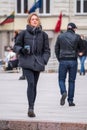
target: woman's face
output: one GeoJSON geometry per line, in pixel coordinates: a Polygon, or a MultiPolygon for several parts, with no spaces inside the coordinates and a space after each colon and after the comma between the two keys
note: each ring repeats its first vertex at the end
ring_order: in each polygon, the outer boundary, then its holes
{"type": "Polygon", "coordinates": [[[30,25],[36,27],[39,25],[39,20],[37,16],[35,15],[33,15],[30,20],[30,25]]]}

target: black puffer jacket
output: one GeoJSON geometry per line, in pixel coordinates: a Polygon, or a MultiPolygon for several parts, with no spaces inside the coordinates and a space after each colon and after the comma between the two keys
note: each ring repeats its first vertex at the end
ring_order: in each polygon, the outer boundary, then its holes
{"type": "Polygon", "coordinates": [[[84,46],[83,47],[83,43],[79,35],[77,33],[76,35],[74,31],[70,29],[71,30],[68,30],[64,33],[60,34],[57,39],[55,47],[55,53],[58,60],[77,60],[78,52],[78,50],[82,51],[84,46]]]}
{"type": "Polygon", "coordinates": [[[41,26],[37,28],[32,27],[28,25],[27,24],[26,30],[22,31],[18,36],[16,42],[14,46],[14,51],[20,55],[19,58],[19,62],[21,67],[29,69],[32,69],[36,71],[43,71],[49,59],[50,55],[50,51],[49,44],[48,35],[44,32],[42,30],[41,26]],[[20,53],[21,48],[24,48],[25,45],[29,45],[30,47],[30,54],[24,55],[20,53]],[[24,61],[22,60],[25,59],[24,61]]]}

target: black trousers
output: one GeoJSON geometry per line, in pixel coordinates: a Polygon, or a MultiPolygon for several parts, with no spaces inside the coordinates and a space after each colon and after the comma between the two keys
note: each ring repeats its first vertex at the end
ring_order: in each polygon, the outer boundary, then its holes
{"type": "Polygon", "coordinates": [[[38,72],[28,69],[24,69],[24,73],[26,77],[28,85],[27,90],[27,95],[29,108],[30,108],[34,109],[34,105],[36,97],[37,91],[37,84],[39,77],[40,72],[38,72]]]}

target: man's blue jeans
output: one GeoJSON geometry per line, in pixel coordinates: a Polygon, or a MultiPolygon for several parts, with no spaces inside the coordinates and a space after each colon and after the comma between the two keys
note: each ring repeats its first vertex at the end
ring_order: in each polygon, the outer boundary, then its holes
{"type": "Polygon", "coordinates": [[[62,60],[61,62],[60,60],[59,67],[59,85],[61,94],[64,94],[62,93],[67,92],[66,87],[65,80],[66,82],[67,72],[68,74],[68,102],[72,101],[73,102],[75,87],[75,82],[77,71],[77,65],[78,65],[76,60],[62,60]]]}
{"type": "Polygon", "coordinates": [[[81,56],[80,58],[79,56],[81,66],[80,71],[80,73],[85,73],[85,69],[84,65],[86,58],[86,56],[81,56]]]}

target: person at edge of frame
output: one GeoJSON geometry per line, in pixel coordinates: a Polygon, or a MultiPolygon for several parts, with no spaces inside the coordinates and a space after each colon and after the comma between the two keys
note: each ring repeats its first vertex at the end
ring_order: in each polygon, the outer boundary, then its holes
{"type": "Polygon", "coordinates": [[[83,52],[78,52],[78,56],[80,61],[80,70],[79,74],[81,75],[85,75],[86,71],[85,67],[85,63],[87,55],[87,42],[84,37],[85,36],[81,34],[81,36],[80,34],[82,41],[83,39],[84,48],[83,52]]]}
{"type": "Polygon", "coordinates": [[[78,49],[81,53],[83,51],[84,47],[83,42],[80,36],[80,35],[75,33],[77,29],[77,25],[76,27],[75,23],[69,22],[71,23],[68,23],[67,27],[67,31],[59,35],[57,38],[55,46],[55,53],[58,61],[59,61],[58,78],[58,79],[60,90],[61,95],[60,104],[61,105],[63,106],[65,103],[66,97],[69,105],[70,106],[75,106],[74,99],[75,87],[75,83],[77,71],[78,64],[77,61],[78,53],[78,49]],[[66,83],[65,85],[66,79],[68,73],[68,91],[66,88],[66,83]]]}
{"type": "MultiPolygon", "coordinates": [[[[19,30],[15,30],[14,33],[14,42],[16,42],[18,35],[20,32],[19,30]]],[[[24,74],[24,71],[22,67],[22,74],[19,78],[19,80],[25,80],[26,78],[24,74]]]]}
{"type": "Polygon", "coordinates": [[[14,50],[18,53],[19,53],[19,60],[20,66],[24,69],[24,73],[26,77],[28,86],[27,89],[28,107],[28,117],[34,117],[36,116],[34,112],[35,101],[37,92],[37,83],[41,72],[45,70],[45,65],[47,65],[47,63],[50,57],[50,54],[49,41],[47,33],[42,30],[42,28],[39,16],[35,13],[32,13],[28,15],[28,20],[27,18],[28,25],[27,23],[26,29],[19,34],[15,44],[14,46],[14,50]]]}

